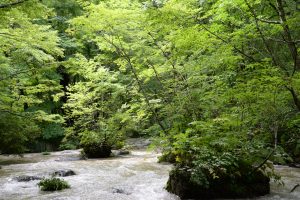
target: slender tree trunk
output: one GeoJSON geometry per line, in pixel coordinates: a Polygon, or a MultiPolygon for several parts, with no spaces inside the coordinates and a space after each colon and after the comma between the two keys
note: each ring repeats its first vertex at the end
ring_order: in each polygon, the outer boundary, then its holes
{"type": "Polygon", "coordinates": [[[259,21],[256,13],[253,7],[249,4],[248,0],[244,0],[252,15],[255,21],[255,25],[258,32],[266,49],[270,56],[274,65],[277,66],[279,66],[279,64],[276,59],[272,50],[272,49],[267,42],[267,41],[264,34],[263,33],[258,23],[258,21],[259,21]]]}
{"type": "Polygon", "coordinates": [[[284,40],[286,41],[290,51],[292,57],[294,62],[294,73],[296,70],[300,70],[300,59],[298,55],[296,43],[293,38],[291,34],[291,32],[287,22],[286,14],[283,5],[283,1],[281,0],[276,0],[278,13],[280,19],[281,25],[283,29],[284,36],[284,40]]]}
{"type": "Polygon", "coordinates": [[[141,81],[140,80],[138,76],[135,68],[133,65],[129,56],[124,50],[122,46],[120,47],[119,47],[114,43],[103,36],[104,40],[111,44],[117,51],[117,53],[125,59],[129,65],[130,69],[134,76],[134,77],[138,84],[140,90],[146,101],[146,103],[148,107],[154,116],[156,122],[160,127],[165,134],[167,134],[166,128],[163,125],[159,119],[158,115],[154,108],[151,105],[148,97],[145,91],[141,81]]]}
{"type": "Polygon", "coordinates": [[[289,88],[290,87],[286,87],[290,92],[293,98],[294,103],[298,110],[299,112],[300,110],[300,100],[293,87],[289,88]]]}
{"type": "Polygon", "coordinates": [[[276,121],[273,125],[272,130],[273,128],[274,136],[274,149],[278,148],[277,147],[278,141],[278,122],[276,121]]]}
{"type": "MultiPolygon", "coordinates": [[[[192,109],[186,108],[192,113],[192,117],[195,122],[196,118],[196,111],[195,107],[192,103],[192,99],[190,90],[188,82],[186,77],[177,70],[175,64],[171,59],[170,55],[166,52],[164,50],[158,43],[152,34],[149,31],[148,35],[150,36],[154,43],[157,47],[162,53],[163,57],[169,62],[172,67],[173,76],[174,84],[174,97],[177,93],[177,89],[178,83],[180,79],[182,81],[183,81],[186,87],[186,94],[192,109]],[[178,79],[177,77],[179,77],[179,80],[178,79]]],[[[180,103],[181,105],[181,102],[180,103]]]]}

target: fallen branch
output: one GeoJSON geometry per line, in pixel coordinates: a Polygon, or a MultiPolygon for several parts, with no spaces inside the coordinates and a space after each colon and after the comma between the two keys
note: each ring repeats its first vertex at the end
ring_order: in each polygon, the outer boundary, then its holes
{"type": "Polygon", "coordinates": [[[295,191],[296,188],[300,186],[299,184],[296,184],[290,192],[291,194],[294,190],[295,191]]]}

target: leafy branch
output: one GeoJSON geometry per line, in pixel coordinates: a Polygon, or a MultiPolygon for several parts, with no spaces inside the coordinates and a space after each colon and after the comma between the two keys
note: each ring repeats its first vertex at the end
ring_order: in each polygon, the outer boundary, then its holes
{"type": "Polygon", "coordinates": [[[17,1],[5,4],[0,4],[0,9],[3,8],[7,8],[17,5],[21,4],[29,0],[20,0],[18,1],[17,1]]]}

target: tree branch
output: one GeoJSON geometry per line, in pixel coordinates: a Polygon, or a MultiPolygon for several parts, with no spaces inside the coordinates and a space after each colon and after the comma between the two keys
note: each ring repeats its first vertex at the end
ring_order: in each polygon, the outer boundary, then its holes
{"type": "Polygon", "coordinates": [[[276,42],[287,43],[296,43],[294,44],[300,43],[300,40],[288,41],[284,39],[279,39],[268,37],[266,38],[269,40],[271,40],[276,42]]]}
{"type": "Polygon", "coordinates": [[[260,21],[263,22],[270,24],[281,24],[281,22],[279,21],[272,20],[268,20],[260,18],[256,18],[260,21]]]}
{"type": "Polygon", "coordinates": [[[235,50],[242,55],[246,57],[252,61],[257,62],[252,56],[248,55],[244,52],[236,47],[236,46],[231,44],[229,43],[231,42],[227,41],[221,37],[219,36],[215,33],[210,30],[202,24],[200,25],[208,32],[214,36],[218,39],[227,44],[230,44],[234,49],[235,50]]]}
{"type": "Polygon", "coordinates": [[[299,184],[296,184],[290,192],[291,193],[298,187],[300,186],[299,184]]]}
{"type": "Polygon", "coordinates": [[[273,154],[274,154],[275,150],[274,148],[269,154],[260,165],[259,165],[250,172],[250,176],[251,175],[263,166],[270,158],[273,154]]]}
{"type": "Polygon", "coordinates": [[[293,98],[294,103],[298,110],[299,113],[300,110],[300,101],[298,95],[297,96],[296,92],[293,87],[289,87],[285,86],[286,88],[291,94],[293,98]]]}
{"type": "Polygon", "coordinates": [[[282,0],[276,0],[277,5],[277,9],[281,24],[282,28],[283,28],[284,40],[288,41],[288,46],[292,57],[294,61],[294,69],[293,74],[294,74],[296,70],[300,70],[300,60],[297,49],[296,43],[293,42],[294,40],[291,33],[290,28],[287,22],[286,14],[284,9],[283,2],[282,0]]]}
{"type": "MultiPolygon", "coordinates": [[[[175,96],[178,81],[177,80],[177,76],[181,77],[180,78],[184,83],[186,87],[186,93],[190,103],[191,103],[192,99],[191,101],[192,98],[190,94],[190,88],[186,77],[178,70],[177,70],[174,62],[172,62],[171,57],[159,44],[152,34],[150,33],[152,32],[148,32],[148,34],[151,38],[156,46],[162,53],[162,54],[166,60],[167,61],[171,64],[173,73],[174,85],[174,94],[175,96]]],[[[193,118],[197,115],[195,113],[195,109],[194,107],[192,108],[193,118]]],[[[194,120],[196,120],[195,118],[194,120]]]]}
{"type": "Polygon", "coordinates": [[[17,1],[5,4],[0,4],[0,10],[2,8],[6,8],[14,6],[25,2],[29,0],[19,0],[17,1]]]}
{"type": "Polygon", "coordinates": [[[141,92],[145,99],[148,107],[154,116],[155,120],[165,134],[167,134],[166,128],[164,126],[159,119],[158,115],[155,109],[151,106],[149,98],[147,95],[142,83],[142,82],[139,78],[136,70],[133,64],[129,55],[128,55],[123,47],[119,37],[117,35],[117,39],[119,40],[120,47],[117,45],[111,40],[110,40],[104,36],[106,35],[101,34],[102,38],[116,49],[117,53],[126,60],[130,68],[131,72],[132,72],[141,92]]]}
{"type": "Polygon", "coordinates": [[[276,58],[273,52],[271,47],[269,46],[258,22],[259,20],[258,16],[257,16],[256,12],[253,7],[252,7],[248,1],[249,0],[244,0],[255,21],[255,25],[258,32],[265,47],[265,48],[269,54],[269,56],[270,56],[272,60],[274,65],[276,66],[280,66],[276,59],[276,58]]]}

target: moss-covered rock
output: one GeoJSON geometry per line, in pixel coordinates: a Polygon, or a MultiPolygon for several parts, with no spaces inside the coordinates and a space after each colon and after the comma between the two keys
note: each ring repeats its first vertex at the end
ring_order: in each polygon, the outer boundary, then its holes
{"type": "Polygon", "coordinates": [[[110,156],[111,155],[111,151],[112,147],[111,146],[106,144],[107,143],[100,143],[93,142],[83,145],[83,150],[87,157],[90,158],[105,158],[110,156]]]}
{"type": "Polygon", "coordinates": [[[117,141],[112,137],[108,137],[108,135],[97,132],[90,131],[86,131],[82,133],[82,137],[80,143],[80,144],[83,149],[85,156],[89,158],[105,158],[110,156],[112,152],[111,149],[112,151],[113,144],[117,141]]]}
{"type": "Polygon", "coordinates": [[[183,170],[179,168],[176,168],[170,172],[169,178],[166,189],[170,192],[175,194],[184,199],[205,199],[228,198],[250,198],[265,195],[270,193],[270,187],[269,183],[270,179],[261,172],[257,171],[239,176],[229,174],[222,177],[217,178],[209,180],[209,186],[201,185],[192,181],[191,178],[191,173],[187,170],[183,170]]]}

